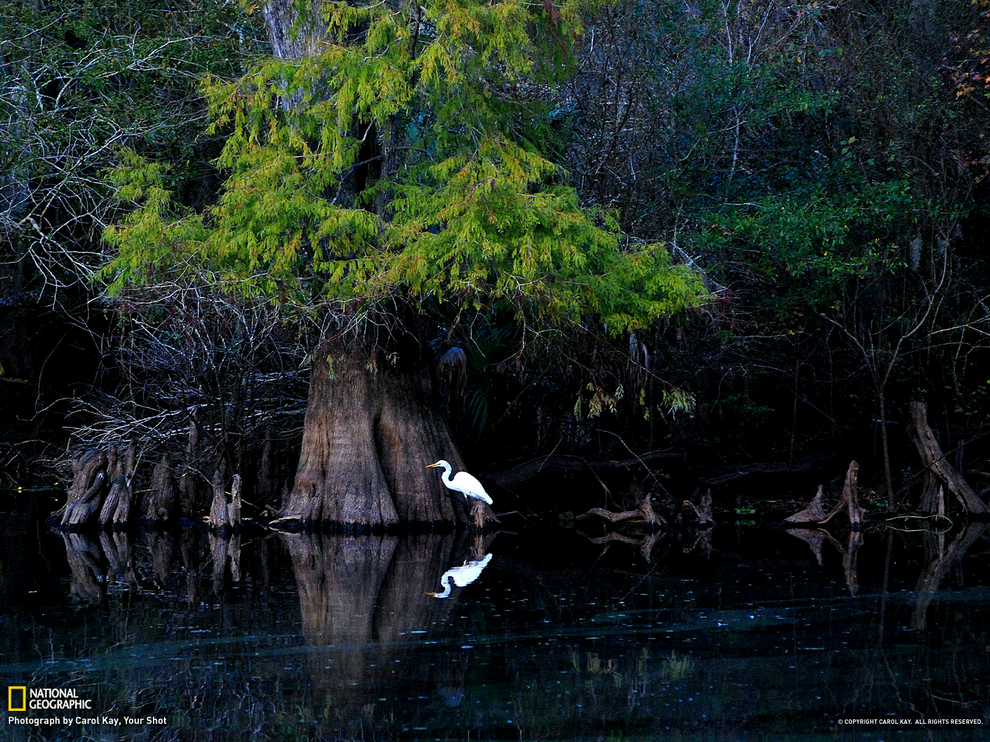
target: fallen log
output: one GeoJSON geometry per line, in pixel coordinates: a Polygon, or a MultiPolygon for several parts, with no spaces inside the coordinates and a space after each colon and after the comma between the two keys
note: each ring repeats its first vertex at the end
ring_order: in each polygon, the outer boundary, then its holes
{"type": "Polygon", "coordinates": [[[593,508],[575,517],[576,521],[584,520],[593,517],[599,517],[612,523],[633,524],[644,524],[651,528],[656,529],[666,524],[665,520],[654,511],[651,500],[651,496],[648,492],[635,510],[619,511],[610,511],[603,508],[593,508]]]}
{"type": "MultiPolygon", "coordinates": [[[[981,500],[973,489],[952,465],[947,460],[927,420],[927,408],[924,402],[914,401],[910,405],[911,419],[910,433],[926,471],[954,495],[965,511],[970,514],[990,515],[990,508],[981,500]]],[[[938,489],[930,481],[926,486],[926,494],[920,506],[923,512],[936,512],[939,507],[939,498],[938,489]]]]}

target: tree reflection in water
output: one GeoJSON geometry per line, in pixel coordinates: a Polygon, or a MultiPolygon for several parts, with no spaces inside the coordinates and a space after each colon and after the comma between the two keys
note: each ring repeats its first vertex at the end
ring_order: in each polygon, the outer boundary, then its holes
{"type": "Polygon", "coordinates": [[[926,628],[928,610],[933,598],[937,593],[950,568],[959,564],[962,560],[985,535],[990,525],[983,522],[974,522],[965,525],[962,530],[950,538],[943,532],[924,531],[922,535],[927,554],[926,565],[919,577],[915,590],[917,596],[911,625],[913,629],[922,630],[926,628]]]}
{"type": "Polygon", "coordinates": [[[318,722],[321,733],[358,739],[373,731],[376,699],[394,695],[396,687],[417,689],[418,694],[433,688],[447,699],[463,693],[463,686],[451,691],[449,675],[436,676],[437,666],[416,662],[417,645],[407,639],[438,623],[445,614],[437,602],[424,597],[456,555],[484,550],[493,537],[473,537],[470,541],[449,535],[424,534],[401,537],[390,535],[348,536],[305,534],[289,534],[282,536],[290,554],[298,586],[303,634],[311,650],[306,657],[315,701],[323,697],[323,719],[318,722]],[[357,707],[363,710],[358,717],[352,713],[357,707]]]}
{"type": "Polygon", "coordinates": [[[823,565],[823,547],[826,542],[832,544],[842,557],[843,563],[843,570],[850,595],[855,596],[859,591],[859,587],[857,567],[857,557],[859,549],[863,542],[863,535],[861,531],[849,529],[847,536],[847,542],[845,546],[829,531],[824,528],[799,528],[789,527],[786,532],[808,544],[819,565],[823,565]]]}
{"type": "Polygon", "coordinates": [[[564,738],[610,734],[616,729],[645,735],[664,729],[829,730],[833,718],[867,711],[935,715],[951,708],[956,715],[978,715],[990,686],[979,626],[990,617],[990,603],[976,583],[988,528],[978,523],[942,534],[760,530],[721,529],[711,533],[714,549],[685,553],[681,543],[660,541],[648,563],[636,544],[589,542],[573,531],[481,538],[453,535],[363,536],[245,533],[240,540],[212,537],[204,530],[51,534],[44,558],[20,556],[29,546],[24,531],[0,544],[0,560],[14,566],[0,575],[8,607],[4,645],[9,683],[90,688],[102,709],[169,715],[170,725],[147,734],[149,740],[240,740],[245,728],[278,739],[392,739],[409,736],[564,738]],[[485,566],[482,576],[440,601],[429,597],[449,571],[473,563],[485,566]],[[40,609],[27,607],[44,590],[40,609]]]}

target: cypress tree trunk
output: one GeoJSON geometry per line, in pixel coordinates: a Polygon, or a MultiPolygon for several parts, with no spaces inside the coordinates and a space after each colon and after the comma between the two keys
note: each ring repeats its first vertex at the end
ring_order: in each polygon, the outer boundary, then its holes
{"type": "MultiPolygon", "coordinates": [[[[448,426],[431,403],[434,397],[427,374],[390,369],[378,379],[379,396],[376,413],[375,438],[378,456],[400,520],[416,522],[454,522],[456,513],[465,513],[464,507],[454,505],[436,470],[425,468],[441,458],[448,458],[455,467],[463,468],[461,458],[451,437],[448,426]]],[[[455,493],[462,502],[464,497],[455,493]]]]}
{"type": "Polygon", "coordinates": [[[326,24],[322,20],[315,3],[309,7],[301,19],[297,9],[302,5],[291,0],[268,0],[263,7],[263,13],[267,34],[275,56],[284,59],[300,59],[310,56],[318,51],[319,44],[326,32],[326,24]]]}
{"type": "MultiPolygon", "coordinates": [[[[301,450],[295,481],[276,522],[295,522],[305,527],[325,523],[363,530],[382,530],[405,524],[441,525],[469,521],[463,496],[447,491],[435,471],[425,466],[445,457],[457,468],[464,468],[446,424],[434,407],[429,378],[412,364],[410,368],[391,364],[382,354],[359,339],[346,342],[340,339],[324,343],[315,355],[301,450]]],[[[487,504],[478,524],[481,528],[495,520],[487,504]]]]}
{"type": "Polygon", "coordinates": [[[294,484],[281,514],[282,518],[299,521],[303,524],[325,522],[344,523],[377,528],[397,525],[398,519],[385,478],[378,461],[375,443],[372,381],[367,365],[367,355],[335,343],[325,343],[315,353],[299,463],[294,484]]]}

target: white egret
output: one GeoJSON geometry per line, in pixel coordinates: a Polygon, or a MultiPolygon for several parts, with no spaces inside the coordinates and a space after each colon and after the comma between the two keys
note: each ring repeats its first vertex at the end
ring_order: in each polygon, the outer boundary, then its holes
{"type": "Polygon", "coordinates": [[[492,558],[492,554],[488,553],[483,559],[465,562],[462,566],[450,569],[441,576],[441,584],[443,592],[429,592],[426,594],[438,598],[446,598],[450,595],[451,589],[450,580],[458,587],[463,587],[475,581],[492,558]]]}
{"type": "Polygon", "coordinates": [[[480,481],[465,471],[458,472],[452,479],[450,476],[452,469],[451,465],[445,460],[441,460],[433,464],[427,466],[427,468],[440,467],[444,469],[442,480],[445,486],[450,489],[462,493],[467,498],[475,498],[483,501],[490,505],[494,502],[492,498],[488,495],[480,481]]]}

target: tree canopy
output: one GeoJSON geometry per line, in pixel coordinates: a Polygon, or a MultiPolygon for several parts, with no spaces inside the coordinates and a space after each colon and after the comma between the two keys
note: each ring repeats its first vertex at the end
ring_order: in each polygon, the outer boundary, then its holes
{"type": "MultiPolygon", "coordinates": [[[[494,4],[470,1],[423,4],[357,3],[296,4],[299,13],[318,12],[308,25],[319,29],[313,53],[295,59],[269,58],[231,83],[213,77],[205,83],[212,119],[210,130],[228,136],[219,163],[227,175],[217,201],[201,211],[180,206],[166,188],[164,166],[130,154],[114,174],[120,197],[141,205],[105,235],[120,253],[103,271],[113,292],[130,283],[155,281],[165,272],[174,280],[207,280],[232,292],[302,304],[340,299],[357,306],[400,295],[419,303],[455,301],[478,310],[495,309],[550,323],[594,314],[614,333],[636,328],[699,302],[705,293],[695,272],[673,263],[663,245],[640,243],[620,233],[614,213],[583,207],[562,163],[555,160],[553,102],[571,65],[573,39],[581,33],[582,2],[532,4],[511,0],[494,4]]],[[[297,22],[294,34],[308,32],[297,22]]]]}

